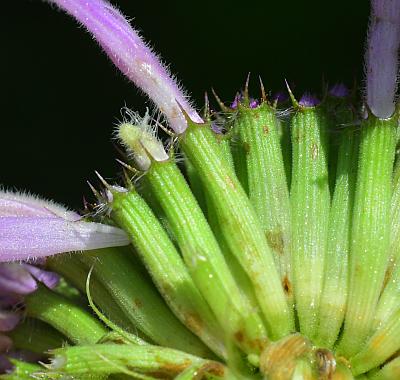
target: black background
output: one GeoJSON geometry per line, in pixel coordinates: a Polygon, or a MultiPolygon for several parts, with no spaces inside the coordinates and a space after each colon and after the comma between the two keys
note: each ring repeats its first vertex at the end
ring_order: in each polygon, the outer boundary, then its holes
{"type": "MultiPolygon", "coordinates": [[[[39,0],[13,0],[2,4],[2,17],[3,33],[2,60],[6,65],[2,72],[2,118],[0,148],[0,183],[6,187],[29,190],[77,208],[81,207],[83,195],[91,197],[85,181],[94,179],[93,170],[98,169],[106,178],[113,178],[119,169],[114,159],[117,155],[111,140],[113,126],[120,116],[120,108],[125,105],[142,111],[147,103],[131,83],[119,74],[87,33],[68,16],[39,0]]],[[[214,87],[224,101],[229,101],[242,86],[248,71],[254,73],[251,88],[254,95],[258,96],[257,76],[261,75],[268,91],[283,90],[285,77],[295,85],[294,91],[299,97],[304,90],[319,93],[323,77],[331,83],[342,81],[351,87],[354,80],[361,81],[363,72],[363,54],[369,9],[368,1],[337,0],[333,1],[220,1],[146,1],[123,0],[114,2],[161,55],[191,94],[201,109],[204,91],[214,87]]]]}

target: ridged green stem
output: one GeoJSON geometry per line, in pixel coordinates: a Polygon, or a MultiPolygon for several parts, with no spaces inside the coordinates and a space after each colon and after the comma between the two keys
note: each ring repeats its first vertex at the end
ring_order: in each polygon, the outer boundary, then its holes
{"type": "Polygon", "coordinates": [[[348,266],[351,237],[351,224],[353,209],[355,186],[357,171],[357,163],[359,140],[357,131],[353,128],[347,130],[342,133],[338,157],[336,181],[329,218],[328,245],[324,273],[323,288],[318,315],[319,319],[318,330],[314,342],[323,347],[332,348],[338,336],[344,318],[348,291],[348,266]]]}
{"type": "MultiPolygon", "coordinates": [[[[109,293],[95,275],[92,275],[90,281],[90,289],[92,298],[94,302],[105,316],[125,330],[131,332],[131,333],[136,332],[136,328],[118,305],[113,299],[109,293]]],[[[84,294],[86,293],[86,280],[88,276],[90,268],[80,261],[77,255],[64,254],[66,255],[58,255],[48,258],[46,262],[47,267],[63,276],[70,283],[78,289],[84,294]]]]}
{"type": "Polygon", "coordinates": [[[390,209],[392,190],[392,174],[395,151],[397,119],[381,120],[371,116],[361,124],[360,149],[352,225],[348,303],[343,334],[337,350],[347,357],[351,357],[362,349],[373,325],[377,303],[382,287],[389,258],[390,218],[390,209]]]}
{"type": "MultiPolygon", "coordinates": [[[[201,341],[182,325],[165,303],[150,281],[143,273],[140,266],[134,264],[130,258],[131,252],[114,248],[109,248],[87,252],[79,258],[89,266],[93,266],[93,272],[97,277],[102,279],[102,284],[136,327],[156,343],[194,353],[201,356],[206,356],[211,354],[201,341]]],[[[148,231],[144,231],[143,236],[150,241],[158,239],[148,234],[148,231]]]]}
{"type": "Polygon", "coordinates": [[[399,299],[400,295],[400,184],[399,180],[400,172],[399,160],[395,165],[393,180],[393,193],[391,203],[391,209],[390,216],[391,222],[390,237],[389,260],[385,276],[385,286],[379,300],[375,316],[374,327],[377,328],[389,318],[396,310],[400,309],[399,299]]]}
{"type": "Polygon", "coordinates": [[[160,163],[154,162],[146,176],[152,187],[153,192],[161,204],[168,218],[186,264],[197,286],[211,307],[223,330],[228,334],[228,338],[234,340],[247,352],[256,352],[262,350],[268,338],[261,319],[257,313],[252,310],[241,294],[231,274],[218,244],[205,217],[190,190],[183,176],[174,162],[166,162],[160,163]]]}
{"type": "Polygon", "coordinates": [[[275,109],[264,103],[254,109],[248,108],[241,105],[238,108],[238,114],[236,120],[236,126],[241,137],[241,143],[245,148],[246,154],[247,172],[249,191],[249,198],[259,218],[260,223],[274,256],[276,265],[280,272],[282,283],[291,303],[293,296],[291,287],[292,279],[290,265],[290,206],[289,193],[278,130],[278,122],[275,109]]]}
{"type": "Polygon", "coordinates": [[[12,338],[14,348],[26,350],[40,354],[44,354],[50,349],[61,347],[67,342],[67,338],[61,334],[51,326],[35,319],[26,318],[15,328],[6,334],[12,338]]]}
{"type": "Polygon", "coordinates": [[[25,298],[26,311],[27,317],[35,318],[47,323],[63,334],[72,342],[76,344],[94,344],[106,334],[107,330],[97,319],[74,303],[66,298],[51,291],[43,286],[40,286],[36,291],[25,298]]]}
{"type": "Polygon", "coordinates": [[[355,375],[361,374],[381,365],[400,349],[400,310],[399,310],[391,316],[386,322],[386,323],[377,330],[358,353],[349,360],[352,367],[352,373],[355,375]]]}
{"type": "Polygon", "coordinates": [[[190,123],[189,127],[181,139],[181,147],[201,176],[203,183],[209,194],[215,206],[221,226],[221,230],[232,252],[246,271],[253,284],[259,305],[267,321],[270,334],[272,339],[277,339],[294,330],[294,324],[291,311],[286,301],[285,295],[278,272],[275,266],[273,256],[254,210],[235,174],[228,163],[224,158],[219,146],[207,125],[195,125],[190,123]]]}
{"type": "Polygon", "coordinates": [[[294,115],[291,122],[293,161],[292,167],[291,198],[292,233],[292,262],[294,286],[297,313],[301,332],[311,339],[315,336],[317,327],[320,298],[322,292],[327,241],[330,200],[328,177],[328,163],[327,122],[321,109],[312,107],[300,107],[294,115]]]}
{"type": "Polygon", "coordinates": [[[400,357],[397,357],[386,364],[380,369],[378,371],[371,373],[368,378],[370,380],[387,380],[400,379],[400,357]]]}
{"type": "MultiPolygon", "coordinates": [[[[225,239],[221,229],[221,224],[218,219],[218,215],[216,212],[216,207],[213,203],[213,201],[207,191],[204,190],[207,206],[207,220],[218,242],[218,244],[225,258],[225,260],[234,279],[236,284],[240,284],[239,290],[243,293],[243,295],[250,303],[249,307],[253,309],[258,309],[258,305],[253,286],[247,274],[242,267],[235,256],[232,253],[225,239]]],[[[234,163],[230,143],[230,139],[225,137],[226,136],[221,137],[217,135],[216,138],[221,149],[222,156],[230,166],[233,171],[234,169],[234,163]]]]}
{"type": "Polygon", "coordinates": [[[207,210],[205,194],[201,181],[201,179],[198,173],[192,164],[189,159],[185,159],[186,174],[188,178],[188,182],[191,190],[199,205],[205,215],[207,215],[207,210]]]}
{"type": "Polygon", "coordinates": [[[54,358],[51,367],[53,372],[67,375],[102,374],[108,375],[112,374],[128,372],[147,374],[157,373],[158,376],[173,377],[179,374],[190,366],[201,363],[207,363],[206,360],[190,355],[186,353],[168,348],[156,346],[140,346],[109,344],[101,344],[103,345],[79,346],[62,348],[53,351],[54,358]]]}

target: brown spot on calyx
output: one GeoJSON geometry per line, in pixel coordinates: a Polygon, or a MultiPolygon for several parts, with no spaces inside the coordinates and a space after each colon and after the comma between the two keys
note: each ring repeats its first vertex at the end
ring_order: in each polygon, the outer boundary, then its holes
{"type": "Polygon", "coordinates": [[[160,371],[169,374],[177,375],[178,374],[187,368],[192,364],[192,360],[186,359],[181,363],[177,363],[179,364],[173,363],[163,363],[160,367],[160,371]]]}
{"type": "Polygon", "coordinates": [[[290,295],[292,292],[292,285],[290,281],[289,280],[287,275],[285,275],[282,280],[282,285],[284,290],[287,295],[290,295]]]}
{"type": "Polygon", "coordinates": [[[203,365],[203,366],[197,370],[195,376],[191,379],[194,380],[201,380],[204,376],[206,374],[212,374],[218,377],[223,377],[225,373],[225,367],[220,363],[212,361],[213,362],[208,362],[203,365]]]}
{"type": "Polygon", "coordinates": [[[133,302],[134,304],[137,308],[141,308],[143,305],[142,301],[138,298],[135,298],[133,302]]]}
{"type": "Polygon", "coordinates": [[[267,230],[265,231],[265,235],[267,239],[268,245],[269,243],[270,248],[280,255],[283,255],[284,247],[283,235],[281,229],[276,229],[278,230],[267,230]]]}
{"type": "Polygon", "coordinates": [[[240,343],[243,343],[244,339],[244,333],[240,330],[238,331],[234,334],[235,339],[240,343]]]}
{"type": "Polygon", "coordinates": [[[263,128],[263,132],[266,134],[269,134],[269,127],[266,125],[265,125],[261,128],[263,128]]]}
{"type": "Polygon", "coordinates": [[[261,354],[260,357],[260,371],[265,377],[272,380],[291,379],[298,359],[307,353],[311,351],[311,345],[309,341],[300,334],[297,333],[286,337],[276,342],[269,344],[261,354]]]}
{"type": "Polygon", "coordinates": [[[185,315],[184,320],[185,318],[185,323],[188,327],[191,330],[197,334],[201,332],[203,329],[203,322],[199,315],[195,313],[189,313],[185,315]]]}
{"type": "Polygon", "coordinates": [[[229,187],[230,187],[235,190],[236,190],[236,187],[231,177],[227,175],[226,177],[225,175],[225,180],[229,187]]]}
{"type": "Polygon", "coordinates": [[[119,345],[126,344],[126,340],[122,337],[117,337],[113,339],[112,338],[112,342],[119,345]]]}
{"type": "Polygon", "coordinates": [[[258,339],[254,339],[249,341],[249,346],[259,353],[261,353],[267,346],[269,342],[268,339],[264,338],[260,338],[258,339]]]}
{"type": "MultiPolygon", "coordinates": [[[[174,363],[166,363],[163,359],[155,357],[155,361],[159,363],[158,369],[154,371],[145,372],[146,375],[159,379],[173,379],[180,373],[192,365],[192,360],[186,359],[181,363],[178,364],[174,363]]],[[[133,372],[138,372],[138,368],[131,366],[126,365],[127,369],[133,372]]]]}
{"type": "Polygon", "coordinates": [[[318,144],[314,143],[312,145],[312,159],[314,160],[318,158],[319,150],[318,144]]]}
{"type": "Polygon", "coordinates": [[[251,147],[249,143],[245,142],[243,142],[243,148],[246,154],[249,154],[251,147]]]}

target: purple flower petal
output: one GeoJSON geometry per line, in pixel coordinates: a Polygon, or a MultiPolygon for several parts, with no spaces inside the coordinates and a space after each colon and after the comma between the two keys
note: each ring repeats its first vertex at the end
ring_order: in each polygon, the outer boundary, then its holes
{"type": "Polygon", "coordinates": [[[46,286],[51,289],[52,289],[58,285],[60,278],[58,274],[53,272],[47,271],[35,266],[27,264],[23,264],[23,265],[30,274],[35,277],[35,279],[41,282],[46,286]]]}
{"type": "Polygon", "coordinates": [[[283,102],[287,102],[289,99],[289,95],[286,93],[288,92],[280,91],[276,93],[275,93],[273,97],[274,102],[282,103],[283,102]]]}
{"type": "MultiPolygon", "coordinates": [[[[28,294],[34,291],[37,287],[36,282],[32,277],[30,273],[26,270],[23,264],[17,263],[0,263],[0,293],[6,294],[9,293],[22,294],[20,295],[28,294]]],[[[0,221],[1,224],[1,218],[0,221]]]]}
{"type": "Polygon", "coordinates": [[[313,107],[317,106],[320,102],[319,99],[312,95],[308,93],[305,93],[301,98],[299,102],[299,105],[305,107],[313,107]]]}
{"type": "Polygon", "coordinates": [[[346,97],[349,95],[349,91],[347,87],[343,84],[342,83],[338,83],[331,87],[329,91],[329,95],[334,96],[332,97],[337,97],[341,98],[346,97]]]}
{"type": "Polygon", "coordinates": [[[254,99],[251,98],[250,100],[249,107],[253,109],[258,107],[259,103],[258,100],[254,99]]]}
{"type": "Polygon", "coordinates": [[[23,194],[14,192],[0,191],[0,217],[13,216],[23,216],[52,217],[57,216],[67,220],[74,221],[81,219],[80,215],[72,211],[67,210],[66,208],[51,201],[47,201],[31,195],[23,194]]]}
{"type": "Polygon", "coordinates": [[[22,302],[23,298],[21,295],[13,293],[3,294],[2,295],[0,291],[0,310],[3,309],[9,309],[12,307],[13,307],[19,303],[22,302]]]}
{"type": "Polygon", "coordinates": [[[0,262],[29,259],[31,257],[42,257],[64,252],[87,250],[115,246],[128,245],[129,241],[124,231],[114,227],[97,223],[92,223],[81,221],[73,222],[54,217],[4,217],[0,219],[0,262]]]}
{"type": "Polygon", "coordinates": [[[379,118],[388,118],[394,113],[395,107],[394,101],[397,88],[398,62],[398,51],[400,43],[400,0],[372,0],[372,14],[370,22],[366,55],[366,101],[372,113],[379,118]]]}
{"type": "Polygon", "coordinates": [[[211,130],[215,133],[221,135],[223,134],[223,127],[221,126],[217,123],[213,121],[212,123],[211,121],[211,130]]]}
{"type": "Polygon", "coordinates": [[[12,311],[8,311],[0,310],[0,331],[9,331],[11,330],[19,323],[20,319],[20,315],[17,313],[12,311]]]}
{"type": "Polygon", "coordinates": [[[187,125],[185,118],[179,106],[179,104],[193,121],[201,123],[202,119],[189,103],[185,94],[162,63],[150,48],[144,42],[119,11],[111,6],[108,2],[101,0],[50,0],[72,16],[86,27],[120,71],[146,93],[149,97],[166,116],[172,129],[177,133],[181,133],[186,129],[187,125]]]}

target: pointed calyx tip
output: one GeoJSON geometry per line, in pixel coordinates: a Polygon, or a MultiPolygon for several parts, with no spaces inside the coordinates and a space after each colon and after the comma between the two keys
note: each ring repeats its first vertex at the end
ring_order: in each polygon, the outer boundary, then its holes
{"type": "Polygon", "coordinates": [[[120,141],[125,147],[135,163],[138,169],[142,171],[146,171],[150,168],[152,160],[159,162],[167,161],[169,157],[161,141],[156,137],[155,128],[147,111],[144,117],[142,118],[136,113],[131,113],[131,120],[128,122],[124,122],[118,126],[117,135],[120,141]]]}

